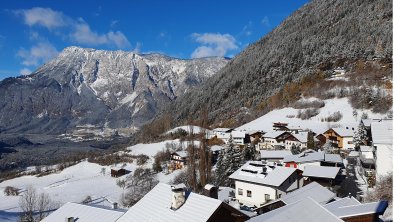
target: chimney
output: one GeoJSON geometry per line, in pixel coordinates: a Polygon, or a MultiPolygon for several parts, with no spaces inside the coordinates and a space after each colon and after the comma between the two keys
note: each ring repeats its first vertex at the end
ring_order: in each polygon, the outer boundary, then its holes
{"type": "Polygon", "coordinates": [[[117,202],[113,202],[112,205],[112,209],[118,209],[118,203],[117,202]]]}
{"type": "Polygon", "coordinates": [[[65,222],[74,222],[74,217],[66,217],[65,222]]]}
{"type": "Polygon", "coordinates": [[[215,198],[213,199],[218,199],[218,188],[215,186],[210,184],[206,184],[204,187],[203,194],[208,197],[215,198]]]}
{"type": "Polygon", "coordinates": [[[185,188],[183,184],[179,185],[173,186],[171,186],[172,191],[171,208],[172,210],[176,210],[180,208],[185,202],[185,188]]]}

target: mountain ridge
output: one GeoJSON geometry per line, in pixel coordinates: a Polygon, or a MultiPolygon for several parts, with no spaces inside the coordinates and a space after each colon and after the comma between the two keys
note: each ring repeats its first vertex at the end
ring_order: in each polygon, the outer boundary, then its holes
{"type": "Polygon", "coordinates": [[[131,128],[131,131],[139,127],[152,118],[161,107],[172,101],[191,88],[196,86],[217,72],[229,60],[218,57],[185,60],[174,58],[159,54],[140,55],[133,52],[88,49],[72,46],[64,49],[57,57],[40,67],[30,75],[16,78],[9,78],[0,82],[0,102],[1,110],[0,127],[1,131],[12,132],[59,133],[70,132],[78,126],[94,126],[103,129],[131,128]]]}

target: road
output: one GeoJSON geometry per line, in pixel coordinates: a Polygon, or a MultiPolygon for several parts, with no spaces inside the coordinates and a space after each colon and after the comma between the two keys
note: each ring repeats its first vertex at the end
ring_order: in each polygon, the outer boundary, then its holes
{"type": "Polygon", "coordinates": [[[349,195],[349,192],[351,196],[357,197],[359,191],[361,191],[358,187],[356,173],[355,169],[356,165],[356,158],[354,157],[349,157],[347,158],[348,162],[346,169],[346,178],[341,182],[340,187],[337,191],[338,198],[339,197],[344,197],[349,195]]]}

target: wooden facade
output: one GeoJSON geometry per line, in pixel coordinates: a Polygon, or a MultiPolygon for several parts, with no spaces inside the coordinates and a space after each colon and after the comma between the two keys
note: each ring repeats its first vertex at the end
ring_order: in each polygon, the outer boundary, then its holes
{"type": "Polygon", "coordinates": [[[225,203],[221,203],[220,205],[207,221],[208,222],[242,222],[246,221],[250,219],[250,217],[238,210],[230,206],[225,203]]]}
{"type": "Polygon", "coordinates": [[[375,222],[382,221],[379,218],[379,216],[375,214],[369,214],[365,215],[361,215],[355,216],[350,217],[342,218],[341,219],[346,222],[375,222]]]}
{"type": "Polygon", "coordinates": [[[122,168],[120,169],[111,169],[111,177],[118,177],[122,176],[126,174],[126,170],[122,168]]]}
{"type": "Polygon", "coordinates": [[[343,148],[343,137],[341,136],[332,129],[328,129],[324,134],[324,135],[326,138],[326,140],[330,140],[332,143],[333,147],[339,148],[343,148]]]}

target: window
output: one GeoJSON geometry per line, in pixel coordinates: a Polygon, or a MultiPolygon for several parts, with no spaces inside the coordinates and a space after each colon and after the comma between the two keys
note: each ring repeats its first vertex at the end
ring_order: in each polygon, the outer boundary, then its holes
{"type": "Polygon", "coordinates": [[[265,194],[265,199],[266,201],[270,200],[270,195],[269,194],[265,194]]]}
{"type": "Polygon", "coordinates": [[[243,195],[243,189],[239,188],[238,189],[238,195],[243,195]]]}
{"type": "Polygon", "coordinates": [[[278,194],[278,198],[281,198],[282,194],[278,194]]]}
{"type": "Polygon", "coordinates": [[[252,192],[249,190],[247,190],[247,197],[252,197],[252,192]]]}
{"type": "Polygon", "coordinates": [[[353,141],[348,141],[348,144],[353,144],[353,141]]]}

